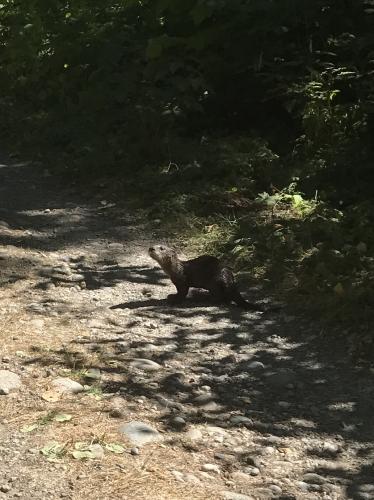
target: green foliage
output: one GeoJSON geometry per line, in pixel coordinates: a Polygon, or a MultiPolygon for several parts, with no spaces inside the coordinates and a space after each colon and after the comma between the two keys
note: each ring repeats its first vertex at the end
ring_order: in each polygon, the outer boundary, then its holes
{"type": "Polygon", "coordinates": [[[247,3],[240,0],[76,0],[70,3],[59,0],[7,0],[0,5],[0,64],[2,135],[12,152],[26,149],[29,156],[53,158],[53,164],[74,178],[92,179],[113,174],[129,200],[148,210],[151,223],[162,220],[164,229],[173,227],[179,233],[182,223],[194,244],[219,254],[231,252],[240,268],[252,266],[256,277],[279,284],[329,305],[330,311],[349,311],[347,304],[369,303],[372,298],[373,215],[374,149],[371,141],[374,130],[374,68],[373,1],[365,0],[337,2],[330,0],[253,0],[247,3]]]}

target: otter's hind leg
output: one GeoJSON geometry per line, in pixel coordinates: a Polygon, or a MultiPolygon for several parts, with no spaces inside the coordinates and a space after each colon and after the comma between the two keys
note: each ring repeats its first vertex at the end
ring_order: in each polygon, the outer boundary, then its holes
{"type": "Polygon", "coordinates": [[[225,302],[234,302],[238,306],[246,310],[262,310],[262,307],[255,304],[249,302],[244,299],[239,291],[233,274],[231,270],[227,268],[222,268],[220,276],[220,281],[224,296],[225,296],[225,302]]]}

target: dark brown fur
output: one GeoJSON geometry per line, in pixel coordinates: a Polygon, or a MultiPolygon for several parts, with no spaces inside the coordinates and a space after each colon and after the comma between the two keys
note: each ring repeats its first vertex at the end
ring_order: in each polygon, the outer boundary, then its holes
{"type": "Polygon", "coordinates": [[[149,248],[149,254],[161,267],[170,278],[177,289],[177,294],[169,297],[176,301],[182,300],[186,297],[190,287],[208,290],[212,294],[214,298],[221,302],[234,302],[239,306],[245,309],[263,310],[258,306],[247,302],[241,295],[237,288],[233,274],[230,269],[222,266],[217,258],[209,255],[204,255],[194,259],[185,261],[181,261],[174,250],[166,246],[158,245],[153,247],[149,248]]]}

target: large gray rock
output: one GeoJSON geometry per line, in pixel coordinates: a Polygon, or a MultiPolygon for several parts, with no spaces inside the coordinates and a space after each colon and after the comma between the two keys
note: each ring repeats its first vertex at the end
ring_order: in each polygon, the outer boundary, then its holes
{"type": "Polygon", "coordinates": [[[149,443],[161,441],[164,438],[155,429],[148,425],[142,422],[136,421],[129,422],[131,423],[120,425],[119,431],[127,437],[134,445],[139,446],[149,443]]]}
{"type": "Polygon", "coordinates": [[[0,370],[0,395],[6,395],[10,393],[12,391],[19,389],[21,385],[21,381],[20,377],[16,374],[10,371],[6,370],[0,370]]]}
{"type": "Polygon", "coordinates": [[[151,360],[147,359],[137,358],[139,359],[135,359],[130,363],[130,367],[133,368],[140,370],[151,372],[152,371],[156,371],[160,369],[161,369],[161,365],[151,360]]]}
{"type": "Polygon", "coordinates": [[[249,496],[237,493],[236,492],[224,491],[223,494],[223,498],[226,500],[254,500],[254,498],[249,496]]]}
{"type": "Polygon", "coordinates": [[[52,383],[52,384],[57,391],[61,393],[68,393],[75,394],[83,391],[84,389],[82,385],[77,382],[72,380],[68,378],[61,378],[63,377],[55,379],[52,383]]]}

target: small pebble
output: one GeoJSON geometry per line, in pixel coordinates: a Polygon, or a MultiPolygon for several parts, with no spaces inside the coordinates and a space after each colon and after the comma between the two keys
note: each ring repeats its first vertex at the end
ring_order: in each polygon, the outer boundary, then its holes
{"type": "Polygon", "coordinates": [[[282,408],[287,409],[291,407],[291,404],[289,402],[283,401],[279,401],[278,404],[278,406],[282,408]]]}
{"type": "Polygon", "coordinates": [[[248,362],[247,367],[248,369],[253,371],[257,370],[261,370],[265,369],[265,365],[261,362],[257,361],[253,361],[249,363],[248,362]]]}
{"type": "Polygon", "coordinates": [[[202,465],[201,470],[205,472],[213,472],[217,474],[220,474],[220,469],[218,465],[214,464],[208,464],[210,463],[202,465]]]}
{"type": "Polygon", "coordinates": [[[320,485],[325,483],[326,482],[325,478],[318,474],[314,473],[305,473],[303,477],[303,481],[310,484],[320,485]]]}
{"type": "Polygon", "coordinates": [[[255,467],[245,467],[244,470],[244,472],[252,476],[257,476],[261,473],[260,472],[259,468],[255,467]]]}
{"type": "Polygon", "coordinates": [[[230,419],[233,424],[242,425],[248,425],[252,424],[252,422],[250,418],[240,415],[236,415],[232,417],[230,419]]]}
{"type": "Polygon", "coordinates": [[[115,418],[122,418],[124,416],[124,412],[119,408],[114,408],[109,412],[110,417],[115,418]]]}
{"type": "Polygon", "coordinates": [[[174,428],[179,429],[180,429],[186,426],[186,422],[185,419],[179,416],[177,416],[171,420],[171,424],[174,428]]]}
{"type": "Polygon", "coordinates": [[[265,455],[270,455],[276,452],[275,448],[270,446],[266,446],[262,451],[262,454],[265,455]]]}
{"type": "Polygon", "coordinates": [[[172,470],[171,473],[175,478],[176,480],[180,482],[184,482],[184,474],[179,471],[175,470],[172,470]]]}
{"type": "Polygon", "coordinates": [[[282,493],[282,489],[278,486],[274,484],[273,484],[269,486],[269,489],[275,493],[277,495],[281,495],[282,493]]]}
{"type": "Polygon", "coordinates": [[[136,456],[137,456],[141,453],[140,452],[139,448],[135,447],[133,447],[130,451],[131,455],[136,456]]]}

